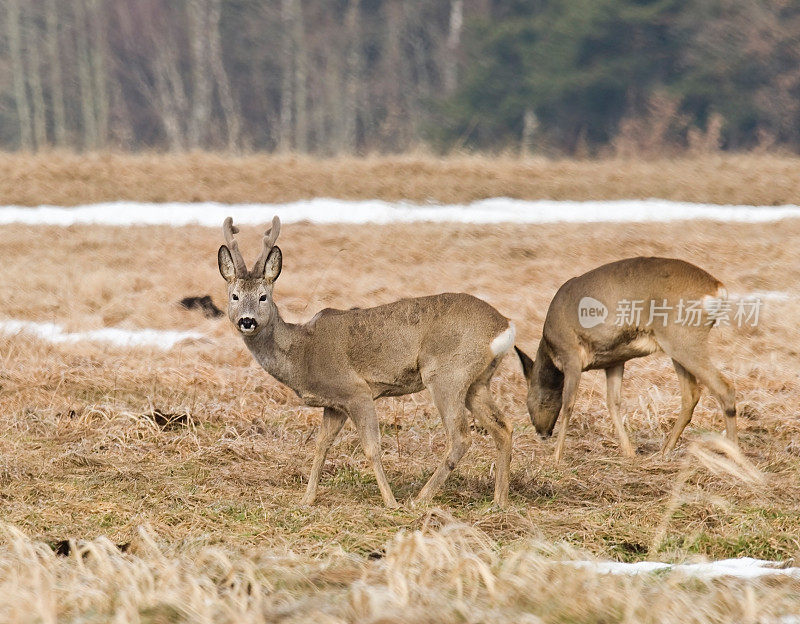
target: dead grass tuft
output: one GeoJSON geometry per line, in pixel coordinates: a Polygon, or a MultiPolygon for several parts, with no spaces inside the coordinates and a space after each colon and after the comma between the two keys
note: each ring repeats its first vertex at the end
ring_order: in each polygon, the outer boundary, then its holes
{"type": "Polygon", "coordinates": [[[764,582],[732,579],[711,581],[686,580],[678,574],[631,576],[602,575],[590,567],[572,567],[562,560],[587,556],[577,551],[564,549],[552,553],[533,544],[520,544],[502,554],[489,537],[473,528],[453,521],[439,526],[399,532],[385,545],[386,557],[377,560],[333,550],[320,559],[301,558],[287,551],[252,550],[237,554],[203,542],[166,547],[151,528],[138,528],[134,541],[123,549],[102,537],[80,543],[70,542],[63,553],[53,552],[46,544],[35,542],[10,524],[0,527],[0,614],[6,621],[74,621],[255,623],[279,621],[292,622],[509,622],[530,624],[549,622],[632,621],[650,623],[682,621],[701,622],[742,621],[776,622],[800,608],[798,580],[787,577],[764,582]]]}

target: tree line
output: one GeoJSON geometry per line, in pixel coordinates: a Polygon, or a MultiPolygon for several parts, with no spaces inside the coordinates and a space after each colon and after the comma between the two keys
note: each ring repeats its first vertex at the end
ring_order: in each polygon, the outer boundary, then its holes
{"type": "Polygon", "coordinates": [[[0,0],[0,134],[0,149],[69,149],[282,151],[319,154],[399,152],[423,146],[442,151],[457,149],[507,150],[554,155],[652,154],[688,150],[800,148],[800,4],[785,0],[135,0],[0,0]]]}

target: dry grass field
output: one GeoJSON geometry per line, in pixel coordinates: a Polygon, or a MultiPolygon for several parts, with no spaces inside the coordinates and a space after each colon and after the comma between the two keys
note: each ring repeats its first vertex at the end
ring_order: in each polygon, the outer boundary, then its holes
{"type": "MultiPolygon", "coordinates": [[[[727,459],[711,451],[704,435],[724,428],[715,402],[705,395],[675,454],[663,459],[658,451],[679,406],[677,378],[664,355],[633,362],[627,367],[623,406],[637,458],[622,458],[604,405],[605,381],[599,373],[585,373],[562,464],[550,461],[554,443],[539,441],[525,411],[523,380],[517,360],[506,359],[493,386],[498,403],[512,418],[515,436],[509,509],[492,508],[492,446],[489,437],[476,430],[472,447],[429,510],[409,506],[444,449],[444,434],[428,394],[379,401],[384,465],[402,509],[386,510],[350,424],[329,453],[316,506],[299,508],[321,410],[303,407],[295,395],[256,366],[226,319],[212,320],[176,305],[184,296],[209,294],[223,307],[224,285],[215,264],[222,233],[201,227],[0,227],[0,318],[54,321],[76,331],[108,326],[199,330],[209,337],[168,351],[84,343],[55,346],[29,337],[0,335],[0,511],[0,621],[272,622],[276,621],[359,622],[790,622],[779,618],[800,611],[800,580],[686,580],[676,576],[618,577],[565,567],[560,560],[595,556],[630,561],[748,556],[789,562],[800,557],[800,328],[800,221],[760,225],[674,224],[501,226],[443,225],[344,226],[286,225],[281,238],[285,264],[274,297],[287,320],[308,320],[320,307],[368,306],[438,291],[467,291],[486,299],[518,324],[518,345],[534,353],[548,302],[561,282],[606,261],[639,254],[675,256],[697,263],[725,282],[730,292],[781,291],[788,297],[766,299],[757,328],[722,327],[713,332],[716,360],[737,385],[743,460],[727,459]],[[43,543],[86,539],[81,555],[57,557],[43,543]],[[154,421],[154,412],[180,415],[182,421],[165,427],[154,421]],[[114,545],[130,543],[125,554],[114,545]]],[[[2,203],[74,202],[57,181],[28,200],[22,185],[2,203]]],[[[247,227],[238,238],[248,259],[258,252],[259,229],[247,227]]],[[[777,202],[790,201],[798,189],[773,189],[777,202]]],[[[179,191],[155,192],[143,199],[181,199],[179,191]]],[[[82,200],[109,199],[99,185],[82,200]]],[[[234,199],[222,192],[201,199],[234,199]]],[[[248,199],[291,199],[279,194],[248,199]]],[[[457,199],[480,197],[475,189],[457,199]]]]}
{"type": "Polygon", "coordinates": [[[234,157],[226,154],[195,153],[190,155],[98,153],[91,154],[43,153],[33,155],[0,153],[0,205],[70,205],[120,200],[153,201],[284,202],[315,197],[425,201],[460,203],[501,196],[525,199],[579,200],[656,198],[698,202],[763,205],[800,204],[800,157],[788,155],[746,154],[714,154],[673,159],[576,161],[504,156],[456,155],[440,158],[427,154],[319,159],[308,156],[258,154],[234,157]]]}

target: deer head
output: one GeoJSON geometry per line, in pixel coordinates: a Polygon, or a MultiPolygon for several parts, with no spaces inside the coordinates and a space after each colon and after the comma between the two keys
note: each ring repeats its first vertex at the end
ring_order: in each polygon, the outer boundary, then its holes
{"type": "Polygon", "coordinates": [[[520,359],[528,386],[527,406],[531,421],[539,435],[546,438],[551,436],[559,415],[562,403],[563,375],[558,369],[551,365],[547,359],[538,353],[535,361],[515,345],[516,351],[520,359]]]}
{"type": "Polygon", "coordinates": [[[282,252],[275,244],[280,231],[280,219],[275,215],[271,228],[267,230],[263,239],[263,248],[251,271],[248,271],[234,235],[240,231],[233,224],[231,217],[226,218],[223,225],[223,232],[226,243],[218,249],[218,262],[220,273],[228,284],[228,316],[239,332],[245,336],[253,336],[263,328],[269,326],[277,314],[277,310],[272,298],[274,283],[282,269],[282,252]]]}

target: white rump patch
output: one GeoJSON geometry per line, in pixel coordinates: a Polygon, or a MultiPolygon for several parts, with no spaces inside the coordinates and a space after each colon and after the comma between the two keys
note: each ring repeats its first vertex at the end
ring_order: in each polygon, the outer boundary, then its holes
{"type": "Polygon", "coordinates": [[[728,299],[728,295],[727,291],[724,287],[720,287],[717,291],[716,295],[706,295],[702,297],[702,308],[712,319],[716,319],[719,314],[723,309],[724,302],[728,299]]]}
{"type": "Polygon", "coordinates": [[[506,354],[512,347],[514,345],[516,332],[515,327],[513,322],[509,322],[509,327],[495,338],[490,345],[490,350],[494,356],[498,356],[506,354]]]}
{"type": "Polygon", "coordinates": [[[74,343],[85,341],[107,343],[120,347],[153,347],[166,350],[173,348],[176,344],[188,340],[196,340],[204,338],[203,334],[192,331],[170,331],[150,329],[129,330],[121,328],[109,327],[83,332],[67,332],[60,326],[54,323],[41,323],[16,320],[0,320],[0,333],[13,335],[24,333],[55,344],[74,343]]]}

